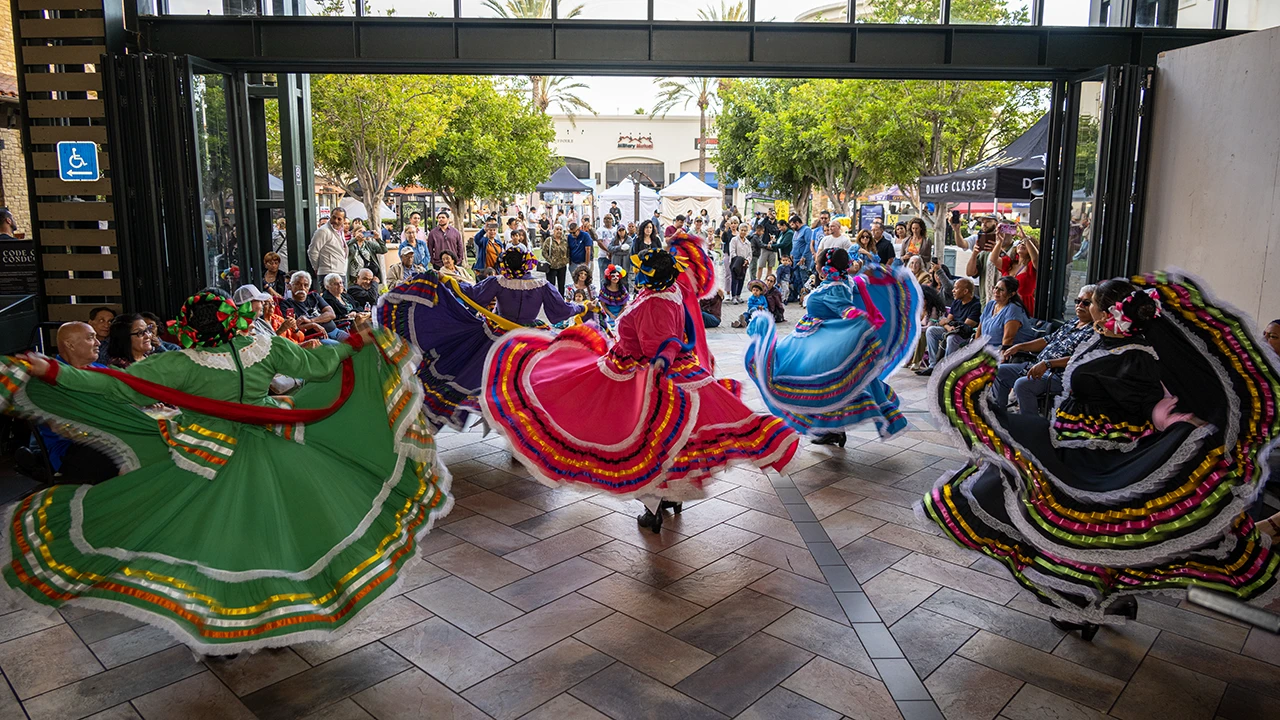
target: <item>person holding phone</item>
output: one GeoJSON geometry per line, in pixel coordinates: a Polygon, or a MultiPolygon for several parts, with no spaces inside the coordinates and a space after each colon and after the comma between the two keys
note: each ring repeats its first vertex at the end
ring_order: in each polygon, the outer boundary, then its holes
{"type": "MultiPolygon", "coordinates": [[[[996,280],[1003,275],[1004,259],[1013,242],[1014,234],[1003,235],[998,232],[999,226],[996,216],[992,214],[981,217],[982,232],[968,237],[964,240],[972,250],[965,273],[968,277],[977,277],[978,294],[980,302],[984,305],[990,299],[996,280]]],[[[959,225],[952,225],[958,231],[959,225]]]]}

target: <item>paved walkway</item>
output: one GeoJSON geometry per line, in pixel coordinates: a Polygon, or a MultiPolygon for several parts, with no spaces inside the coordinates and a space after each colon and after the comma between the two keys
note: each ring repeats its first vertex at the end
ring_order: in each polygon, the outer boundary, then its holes
{"type": "MultiPolygon", "coordinates": [[[[457,508],[424,543],[429,562],[377,614],[337,641],[201,663],[166,635],[115,614],[66,609],[49,617],[0,607],[0,719],[65,720],[304,718],[315,720],[650,718],[668,720],[734,717],[755,720],[1073,718],[1260,720],[1280,715],[1280,640],[1170,601],[1143,600],[1138,623],[1101,631],[1091,645],[1054,629],[1041,607],[996,565],[951,544],[914,516],[909,506],[945,471],[958,466],[959,454],[934,427],[923,402],[924,384],[909,374],[894,381],[914,428],[889,444],[860,433],[842,450],[805,445],[785,477],[735,469],[712,486],[712,498],[690,504],[656,536],[635,526],[640,504],[543,487],[530,481],[496,437],[447,432],[437,437],[442,457],[454,474],[457,508]]],[[[711,340],[723,374],[742,380],[743,332],[716,329],[711,340]]]]}

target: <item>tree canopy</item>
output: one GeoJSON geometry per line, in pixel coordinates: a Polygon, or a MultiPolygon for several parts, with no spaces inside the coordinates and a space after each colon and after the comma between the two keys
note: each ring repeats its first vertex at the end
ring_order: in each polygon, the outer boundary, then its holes
{"type": "Polygon", "coordinates": [[[432,150],[443,135],[445,122],[450,111],[448,94],[449,76],[390,75],[312,75],[311,82],[313,144],[316,170],[323,177],[363,204],[373,222],[377,222],[382,197],[388,185],[413,160],[432,150]]]}
{"type": "Polygon", "coordinates": [[[426,151],[419,154],[398,174],[402,182],[417,182],[440,192],[459,218],[464,203],[469,199],[479,197],[501,198],[532,191],[560,165],[550,148],[556,134],[552,121],[516,91],[498,87],[493,78],[481,76],[450,76],[450,111],[441,121],[439,141],[426,151]]]}

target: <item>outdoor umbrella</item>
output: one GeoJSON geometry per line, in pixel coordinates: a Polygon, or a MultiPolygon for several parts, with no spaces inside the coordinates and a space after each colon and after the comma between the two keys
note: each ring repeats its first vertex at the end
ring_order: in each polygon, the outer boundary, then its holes
{"type": "Polygon", "coordinates": [[[567,166],[563,166],[554,172],[548,180],[536,186],[536,190],[541,193],[546,192],[561,192],[565,193],[582,192],[592,192],[593,188],[575,177],[567,166]]]}

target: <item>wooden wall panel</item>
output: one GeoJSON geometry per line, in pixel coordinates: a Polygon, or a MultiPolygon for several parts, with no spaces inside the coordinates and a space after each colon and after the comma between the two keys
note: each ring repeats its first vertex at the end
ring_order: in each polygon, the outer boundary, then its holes
{"type": "Polygon", "coordinates": [[[95,71],[107,50],[107,16],[120,23],[118,7],[104,14],[103,0],[16,0],[16,40],[23,110],[26,121],[26,153],[31,182],[33,213],[32,231],[40,247],[44,319],[52,323],[86,319],[90,308],[106,305],[121,312],[121,267],[114,224],[113,189],[108,135],[105,122],[107,107],[102,97],[103,76],[95,71]],[[64,182],[58,178],[56,144],[63,141],[90,141],[98,145],[102,179],[90,182],[64,182]]]}

